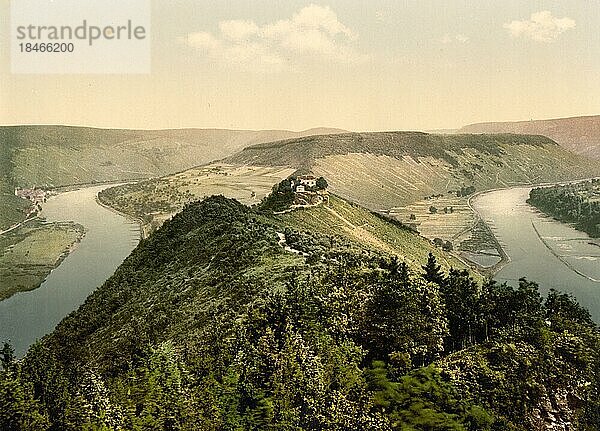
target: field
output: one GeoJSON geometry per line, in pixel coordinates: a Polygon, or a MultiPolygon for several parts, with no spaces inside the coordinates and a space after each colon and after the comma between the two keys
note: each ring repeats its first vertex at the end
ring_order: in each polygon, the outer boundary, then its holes
{"type": "Polygon", "coordinates": [[[234,198],[243,203],[249,205],[257,203],[271,191],[272,186],[292,174],[295,170],[288,168],[260,167],[248,166],[234,166],[223,164],[213,164],[187,170],[173,175],[110,188],[100,193],[99,198],[101,202],[123,213],[141,220],[146,234],[160,226],[164,221],[183,208],[185,204],[213,195],[221,194],[227,197],[234,198]]]}
{"type": "Polygon", "coordinates": [[[37,289],[53,268],[55,268],[84,235],[84,230],[82,226],[67,222],[45,224],[38,220],[32,220],[19,228],[4,234],[0,236],[0,300],[5,299],[20,291],[27,291],[37,289]]]}

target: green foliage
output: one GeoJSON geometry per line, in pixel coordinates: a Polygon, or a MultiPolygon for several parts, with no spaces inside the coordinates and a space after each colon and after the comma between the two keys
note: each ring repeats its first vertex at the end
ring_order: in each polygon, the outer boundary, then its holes
{"type": "Polygon", "coordinates": [[[262,211],[269,213],[288,210],[294,201],[294,192],[292,188],[292,180],[288,178],[283,180],[278,184],[274,185],[271,193],[263,199],[258,208],[262,211]]]}
{"type": "Polygon", "coordinates": [[[443,379],[440,370],[432,366],[421,368],[401,377],[398,381],[390,381],[385,363],[380,361],[375,361],[372,368],[367,371],[370,387],[374,393],[374,408],[383,411],[390,419],[392,429],[405,431],[432,430],[464,431],[468,430],[479,431],[491,430],[494,419],[493,415],[485,411],[482,407],[465,402],[457,391],[448,381],[443,379]]]}
{"type": "Polygon", "coordinates": [[[12,347],[5,342],[0,353],[0,364],[2,367],[0,371],[0,411],[0,429],[9,431],[34,430],[46,430],[50,425],[46,417],[42,414],[39,401],[34,398],[33,388],[31,383],[23,374],[19,365],[16,361],[12,347]]]}
{"type": "Polygon", "coordinates": [[[475,193],[476,189],[475,186],[471,186],[462,186],[457,192],[457,196],[459,197],[464,196],[468,196],[474,193],[475,193]]]}
{"type": "Polygon", "coordinates": [[[0,429],[33,430],[348,430],[528,430],[540,425],[533,421],[551,412],[559,421],[573,423],[583,430],[598,429],[600,383],[598,378],[600,341],[597,327],[571,296],[552,291],[544,302],[536,284],[523,279],[517,288],[491,282],[480,285],[466,271],[451,269],[444,272],[432,253],[420,272],[394,256],[349,242],[345,237],[287,229],[282,217],[274,217],[219,196],[191,204],[140,244],[106,283],[17,363],[8,345],[0,351],[0,429]],[[283,231],[289,246],[305,251],[307,258],[283,250],[277,234],[283,231]]]}
{"type": "Polygon", "coordinates": [[[318,177],[316,181],[316,186],[318,190],[324,190],[328,188],[328,183],[324,177],[318,177]]]}

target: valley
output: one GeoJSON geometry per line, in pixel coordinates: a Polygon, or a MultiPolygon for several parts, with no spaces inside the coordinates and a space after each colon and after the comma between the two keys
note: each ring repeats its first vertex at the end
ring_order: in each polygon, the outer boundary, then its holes
{"type": "MultiPolygon", "coordinates": [[[[25,295],[1,302],[14,332],[48,334],[30,347],[21,361],[10,362],[20,376],[12,383],[22,391],[27,413],[56,426],[141,427],[150,416],[161,430],[170,426],[175,411],[176,429],[204,429],[236,423],[248,428],[273,425],[271,410],[307,427],[297,409],[308,409],[323,428],[340,426],[339,402],[344,405],[343,421],[361,429],[378,420],[387,431],[392,416],[405,409],[435,415],[456,428],[470,423],[477,429],[529,430],[537,422],[532,410],[561,424],[587,420],[587,409],[595,408],[584,380],[572,379],[579,367],[595,367],[599,359],[592,355],[576,360],[562,352],[579,343],[600,344],[594,328],[599,309],[585,292],[571,288],[572,297],[553,290],[558,285],[542,277],[543,285],[523,280],[499,284],[486,279],[506,257],[504,240],[479,204],[488,190],[513,191],[515,185],[546,181],[568,180],[598,174],[599,164],[568,152],[540,136],[431,136],[400,132],[303,138],[277,156],[283,141],[251,147],[223,160],[155,178],[89,189],[91,226],[100,226],[114,218],[101,232],[87,234],[80,249],[61,265],[66,278],[50,276],[48,288],[31,292],[41,301],[60,298],[61,286],[75,297],[55,310],[34,329],[27,326],[25,295]],[[415,392],[417,383],[446,399],[458,400],[447,405],[415,393],[401,402],[395,394],[406,383],[415,392]],[[298,189],[299,173],[317,174],[330,192],[298,189]],[[110,401],[95,409],[99,416],[73,416],[85,399],[95,399],[102,394],[110,401]],[[90,279],[78,270],[77,261],[99,259],[108,264],[90,279]],[[141,221],[144,238],[139,244],[122,233],[132,224],[118,214],[141,221]],[[280,211],[278,204],[308,200],[310,193],[320,198],[290,211],[280,211]],[[566,397],[549,394],[577,392],[585,401],[579,408],[566,397]],[[172,375],[174,387],[156,380],[155,376],[172,375]],[[85,244],[94,244],[107,254],[100,258],[85,244]],[[480,381],[492,382],[495,392],[479,386],[480,381]],[[353,151],[345,152],[337,147],[337,138],[353,151]],[[526,409],[515,409],[509,400],[517,399],[526,409]],[[58,395],[48,398],[28,388],[58,395]],[[535,396],[528,393],[530,385],[537,385],[535,396]],[[479,271],[463,257],[478,262],[479,271]],[[544,371],[550,366],[554,371],[551,379],[544,371]],[[578,336],[563,330],[576,327],[578,336]],[[61,321],[51,333],[48,326],[61,321]]],[[[50,198],[77,200],[84,189],[50,198]]],[[[507,251],[514,263],[521,262],[511,245],[507,251]]],[[[500,197],[506,206],[515,203],[508,197],[500,197]]],[[[17,352],[24,355],[31,338],[17,352]]],[[[317,183],[317,177],[299,177],[317,183]]]]}
{"type": "MultiPolygon", "coordinates": [[[[38,287],[52,268],[61,262],[65,252],[79,236],[69,225],[42,225],[37,216],[48,194],[87,186],[166,175],[228,155],[248,145],[279,139],[309,135],[313,133],[333,133],[341,130],[321,128],[297,132],[282,130],[251,131],[246,130],[194,129],[143,130],[105,129],[69,126],[0,126],[0,258],[2,269],[0,280],[0,301],[19,291],[27,291],[38,287]],[[25,255],[21,256],[17,251],[22,250],[25,255]],[[27,219],[27,225],[20,226],[27,219]]],[[[154,228],[191,199],[197,199],[228,189],[231,196],[250,203],[252,192],[260,199],[269,191],[272,184],[279,181],[279,175],[288,175],[291,171],[273,169],[273,179],[269,178],[270,172],[255,173],[245,189],[239,185],[249,174],[239,170],[232,174],[238,181],[227,179],[199,190],[193,189],[197,196],[182,188],[175,190],[170,183],[169,195],[186,197],[180,203],[173,202],[166,213],[158,211],[151,219],[158,219],[154,228]]],[[[145,228],[151,229],[151,220],[134,211],[133,217],[140,220],[145,228]]],[[[155,200],[146,204],[145,208],[157,206],[160,202],[155,200]]],[[[76,231],[88,228],[79,226],[76,231]]],[[[132,208],[121,208],[125,212],[132,208]]]]}
{"type": "Polygon", "coordinates": [[[468,201],[475,193],[518,185],[577,179],[600,174],[600,164],[567,151],[549,139],[541,136],[515,135],[433,135],[415,132],[385,132],[315,136],[250,146],[216,164],[210,164],[173,175],[106,190],[100,197],[102,202],[128,215],[143,220],[146,233],[156,228],[188,202],[215,193],[236,198],[245,203],[255,204],[270,191],[270,186],[295,172],[309,172],[327,179],[330,191],[341,198],[393,218],[410,227],[438,245],[475,262],[486,274],[492,274],[507,258],[487,226],[480,223],[468,201]]]}
{"type": "Polygon", "coordinates": [[[250,131],[246,130],[200,129],[143,130],[109,129],[69,126],[0,126],[0,231],[22,220],[29,206],[27,202],[15,197],[14,192],[17,187],[51,189],[64,186],[129,180],[167,175],[229,155],[248,145],[281,139],[305,136],[313,134],[339,133],[341,130],[320,128],[297,132],[281,130],[250,131]]]}

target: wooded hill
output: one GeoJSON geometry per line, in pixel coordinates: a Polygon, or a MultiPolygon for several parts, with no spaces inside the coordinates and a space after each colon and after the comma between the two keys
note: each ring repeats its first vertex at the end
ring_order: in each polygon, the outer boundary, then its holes
{"type": "MultiPolygon", "coordinates": [[[[517,289],[493,283],[478,284],[465,271],[440,268],[434,255],[422,261],[423,269],[347,235],[331,233],[324,223],[302,220],[303,211],[290,216],[273,216],[266,208],[251,208],[219,196],[190,204],[138,246],[110,279],[29,352],[22,362],[15,362],[7,346],[0,353],[0,428],[14,430],[286,430],[528,430],[570,426],[582,431],[600,427],[598,377],[600,336],[589,316],[572,298],[553,291],[544,302],[535,284],[523,280],[517,289]]],[[[351,211],[339,203],[333,210],[353,219],[351,211]]],[[[333,231],[344,232],[343,221],[333,231]]]]}
{"type": "Polygon", "coordinates": [[[572,224],[577,229],[586,232],[593,238],[600,238],[600,179],[595,179],[590,181],[573,184],[536,188],[530,191],[530,196],[527,202],[547,214],[562,222],[572,224]]]}

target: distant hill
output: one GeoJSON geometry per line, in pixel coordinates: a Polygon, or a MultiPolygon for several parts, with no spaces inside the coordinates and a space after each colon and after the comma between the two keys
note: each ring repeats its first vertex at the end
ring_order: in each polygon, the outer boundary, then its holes
{"type": "Polygon", "coordinates": [[[506,134],[494,135],[439,135],[416,132],[382,132],[378,133],[351,133],[293,139],[250,146],[223,161],[228,163],[264,166],[288,166],[303,172],[310,172],[326,177],[332,190],[343,197],[378,211],[406,205],[433,195],[446,194],[472,184],[477,191],[507,186],[600,175],[600,163],[569,152],[544,136],[506,134]]]}
{"type": "Polygon", "coordinates": [[[458,129],[433,129],[429,130],[425,130],[424,132],[426,133],[433,134],[456,134],[458,131],[458,129]]]}
{"type": "Polygon", "coordinates": [[[246,146],[270,141],[316,134],[340,133],[339,129],[314,129],[298,132],[279,130],[252,131],[248,130],[198,129],[141,130],[106,129],[69,126],[0,126],[0,218],[0,229],[18,221],[22,216],[25,205],[13,195],[15,187],[53,187],[84,183],[114,181],[166,175],[230,155],[246,146]]]}
{"type": "Polygon", "coordinates": [[[562,146],[578,154],[600,159],[600,115],[595,116],[589,116],[555,119],[512,122],[499,122],[481,123],[468,125],[460,129],[460,133],[514,133],[537,134],[546,136],[552,139],[562,146]]]}

